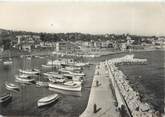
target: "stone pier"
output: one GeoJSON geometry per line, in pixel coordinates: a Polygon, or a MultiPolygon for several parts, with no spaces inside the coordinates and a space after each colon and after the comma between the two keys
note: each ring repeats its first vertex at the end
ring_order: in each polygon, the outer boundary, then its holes
{"type": "Polygon", "coordinates": [[[113,97],[111,88],[110,87],[110,83],[109,79],[108,70],[106,70],[105,63],[100,63],[100,64],[96,66],[95,73],[93,81],[89,98],[87,107],[84,112],[79,116],[82,117],[120,117],[119,111],[118,113],[116,110],[116,108],[114,102],[115,102],[115,98],[113,97]]]}

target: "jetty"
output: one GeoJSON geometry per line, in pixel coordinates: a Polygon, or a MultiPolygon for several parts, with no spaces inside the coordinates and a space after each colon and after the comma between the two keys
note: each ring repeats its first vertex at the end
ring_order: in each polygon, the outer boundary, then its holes
{"type": "Polygon", "coordinates": [[[161,117],[160,113],[155,111],[148,103],[141,102],[139,94],[139,92],[135,91],[129,84],[129,83],[126,79],[126,77],[122,71],[120,71],[116,65],[123,64],[146,64],[147,60],[148,59],[142,59],[134,58],[134,55],[127,55],[125,56],[120,58],[116,58],[104,61],[105,62],[100,62],[99,65],[96,65],[95,74],[94,76],[90,94],[87,107],[84,112],[79,116],[82,117],[161,117]]]}
{"type": "Polygon", "coordinates": [[[82,117],[119,117],[120,115],[120,113],[116,110],[115,103],[115,99],[112,93],[112,91],[110,87],[109,77],[108,72],[106,74],[105,71],[106,67],[104,62],[97,65],[96,66],[95,73],[93,81],[89,98],[87,107],[84,112],[79,116],[82,117]]]}

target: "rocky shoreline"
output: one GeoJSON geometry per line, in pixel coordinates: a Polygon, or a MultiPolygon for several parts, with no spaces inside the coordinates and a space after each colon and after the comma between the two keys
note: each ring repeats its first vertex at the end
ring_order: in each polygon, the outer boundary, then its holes
{"type": "Polygon", "coordinates": [[[134,55],[127,55],[127,56],[119,58],[112,59],[108,61],[107,61],[110,68],[115,81],[117,84],[119,88],[119,90],[123,97],[125,101],[128,106],[133,117],[143,117],[152,116],[157,117],[161,116],[159,112],[155,111],[151,105],[145,102],[142,102],[141,99],[139,92],[135,91],[129,84],[129,82],[123,72],[118,69],[119,68],[115,66],[118,64],[126,64],[124,63],[131,64],[136,63],[140,64],[144,64],[148,61],[145,59],[136,59],[135,60],[134,55]]]}

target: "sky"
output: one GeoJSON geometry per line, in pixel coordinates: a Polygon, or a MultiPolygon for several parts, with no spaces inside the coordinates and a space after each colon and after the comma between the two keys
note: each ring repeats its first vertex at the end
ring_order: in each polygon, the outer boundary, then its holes
{"type": "Polygon", "coordinates": [[[61,1],[63,2],[41,1],[30,2],[24,1],[25,2],[17,1],[11,1],[13,2],[5,1],[0,1],[0,28],[6,29],[17,30],[21,30],[39,32],[51,32],[55,33],[64,32],[64,33],[69,32],[77,32],[97,34],[114,33],[125,33],[145,35],[165,35],[165,3],[161,2],[105,2],[107,1],[101,2],[96,2],[98,1],[92,2],[72,2],[74,1],[67,2],[61,1]]]}

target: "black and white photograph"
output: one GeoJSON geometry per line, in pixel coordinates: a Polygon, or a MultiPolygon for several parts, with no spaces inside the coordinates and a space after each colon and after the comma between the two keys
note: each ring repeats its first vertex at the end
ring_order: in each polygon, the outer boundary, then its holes
{"type": "Polygon", "coordinates": [[[22,0],[0,0],[0,117],[165,117],[165,88],[164,86],[165,80],[165,1],[133,0],[67,0],[22,0]]]}

